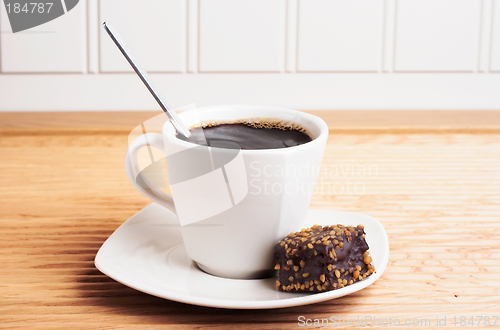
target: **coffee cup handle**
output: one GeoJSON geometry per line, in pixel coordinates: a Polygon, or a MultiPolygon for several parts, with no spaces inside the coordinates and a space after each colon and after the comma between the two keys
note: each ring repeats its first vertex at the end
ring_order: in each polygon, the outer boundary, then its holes
{"type": "Polygon", "coordinates": [[[125,167],[128,178],[135,188],[146,197],[176,213],[176,212],[172,196],[156,188],[139,172],[137,176],[141,174],[143,181],[148,187],[146,188],[137,183],[135,172],[138,172],[138,160],[137,155],[140,148],[148,145],[159,149],[163,152],[165,151],[164,146],[163,135],[156,133],[147,133],[140,136],[131,143],[127,151],[125,159],[125,167]]]}

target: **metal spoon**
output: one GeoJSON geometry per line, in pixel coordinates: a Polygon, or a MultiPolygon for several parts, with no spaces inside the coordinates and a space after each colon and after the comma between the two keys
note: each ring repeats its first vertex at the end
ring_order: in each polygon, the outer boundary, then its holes
{"type": "Polygon", "coordinates": [[[161,96],[158,89],[153,84],[147,73],[132,55],[130,51],[127,47],[114,28],[108,23],[104,21],[103,26],[106,31],[124,56],[158,103],[164,112],[166,113],[176,130],[187,138],[191,136],[190,131],[168,104],[161,96]]]}

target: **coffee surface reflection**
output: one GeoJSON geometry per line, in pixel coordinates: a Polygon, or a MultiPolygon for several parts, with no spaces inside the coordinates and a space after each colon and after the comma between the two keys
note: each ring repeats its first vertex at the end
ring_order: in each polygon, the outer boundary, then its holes
{"type": "Polygon", "coordinates": [[[261,149],[277,149],[297,146],[312,141],[311,137],[306,133],[304,129],[297,127],[285,127],[278,124],[270,125],[266,125],[263,127],[258,127],[254,124],[240,123],[227,123],[200,128],[191,129],[192,134],[190,138],[180,135],[176,135],[179,139],[201,145],[206,145],[223,148],[233,148],[239,146],[240,149],[254,150],[261,149]]]}

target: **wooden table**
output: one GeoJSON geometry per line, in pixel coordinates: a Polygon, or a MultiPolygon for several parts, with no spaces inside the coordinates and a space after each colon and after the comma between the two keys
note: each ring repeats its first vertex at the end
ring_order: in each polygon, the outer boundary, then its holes
{"type": "MultiPolygon", "coordinates": [[[[500,112],[356,111],[319,112],[332,128],[323,165],[339,171],[337,175],[321,173],[319,191],[313,198],[311,207],[368,213],[379,219],[389,234],[391,252],[388,266],[382,277],[372,286],[346,297],[308,306],[273,310],[226,310],[193,306],[161,299],[138,292],[112,280],[98,271],[93,263],[96,253],[107,237],[126,220],[151,202],[136,191],[127,180],[123,166],[128,132],[153,114],[144,112],[123,114],[105,113],[0,113],[0,327],[25,329],[136,328],[144,329],[157,328],[188,329],[194,328],[263,329],[313,328],[299,325],[299,315],[311,320],[335,318],[345,320],[369,317],[394,324],[408,322],[420,328],[429,320],[434,328],[437,319],[451,327],[465,319],[462,329],[483,327],[488,316],[492,325],[500,310],[500,112]],[[352,168],[372,170],[364,175],[352,172],[352,168]],[[335,192],[326,190],[337,183],[335,192]]],[[[323,323],[325,328],[341,328],[339,325],[323,323]]]]}

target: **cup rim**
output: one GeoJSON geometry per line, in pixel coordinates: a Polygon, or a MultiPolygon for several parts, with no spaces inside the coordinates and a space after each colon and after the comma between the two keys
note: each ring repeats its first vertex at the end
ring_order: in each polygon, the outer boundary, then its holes
{"type": "MultiPolygon", "coordinates": [[[[260,105],[228,104],[230,105],[218,105],[206,106],[188,110],[179,113],[179,117],[182,119],[190,113],[194,112],[219,110],[222,111],[257,110],[268,110],[272,112],[298,115],[311,121],[319,130],[319,134],[309,142],[295,146],[285,148],[265,149],[240,149],[242,152],[250,154],[261,153],[273,153],[297,151],[306,148],[312,148],[321,143],[321,139],[328,137],[329,130],[327,124],[319,117],[302,111],[279,107],[260,105]]],[[[194,143],[175,138],[175,129],[169,120],[163,125],[162,132],[164,139],[169,139],[169,142],[184,148],[190,148],[198,145],[194,143]]],[[[242,116],[241,119],[252,118],[247,116],[242,116]]],[[[271,119],[276,118],[271,115],[267,118],[271,119]]]]}

